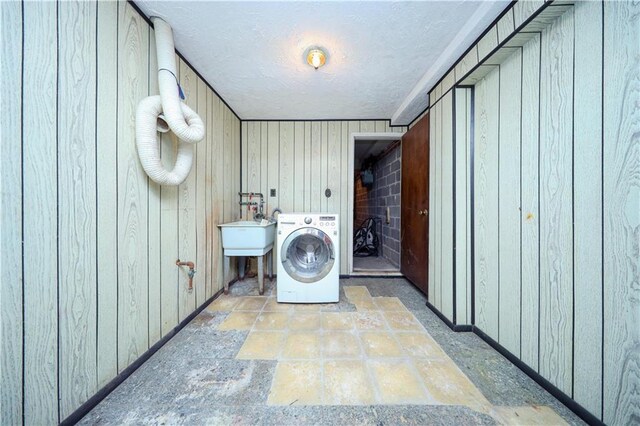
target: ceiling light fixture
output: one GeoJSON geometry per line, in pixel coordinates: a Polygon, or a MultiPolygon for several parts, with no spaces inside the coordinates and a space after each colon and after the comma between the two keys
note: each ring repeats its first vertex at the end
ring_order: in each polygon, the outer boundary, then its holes
{"type": "Polygon", "coordinates": [[[317,70],[320,67],[325,64],[326,58],[326,54],[321,48],[317,47],[313,47],[309,49],[306,57],[307,59],[307,63],[313,67],[317,70]]]}

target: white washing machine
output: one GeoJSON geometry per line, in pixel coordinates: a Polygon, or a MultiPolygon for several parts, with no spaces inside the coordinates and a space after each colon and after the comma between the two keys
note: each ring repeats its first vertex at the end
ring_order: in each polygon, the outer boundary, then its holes
{"type": "Polygon", "coordinates": [[[277,237],[278,256],[277,269],[277,301],[295,303],[318,303],[339,302],[339,215],[323,213],[292,213],[278,215],[277,237]]]}

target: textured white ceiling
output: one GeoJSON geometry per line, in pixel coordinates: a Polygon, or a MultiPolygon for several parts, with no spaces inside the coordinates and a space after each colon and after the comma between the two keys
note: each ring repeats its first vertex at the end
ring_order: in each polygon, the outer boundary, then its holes
{"type": "Polygon", "coordinates": [[[507,4],[509,0],[475,1],[461,0],[418,2],[392,1],[366,2],[314,2],[168,1],[137,0],[136,4],[149,16],[160,16],[173,26],[176,47],[230,105],[242,119],[351,119],[394,118],[397,124],[406,124],[426,106],[426,92],[507,4]],[[316,71],[305,63],[304,52],[314,44],[323,47],[328,54],[327,64],[316,71]]]}

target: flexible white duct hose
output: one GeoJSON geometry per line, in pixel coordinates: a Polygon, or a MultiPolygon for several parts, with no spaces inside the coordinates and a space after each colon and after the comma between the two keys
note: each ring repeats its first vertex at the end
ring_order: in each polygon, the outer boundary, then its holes
{"type": "Polygon", "coordinates": [[[146,173],[152,180],[162,185],[179,185],[185,180],[190,171],[193,158],[193,148],[191,144],[196,143],[204,138],[204,125],[200,117],[185,104],[180,101],[176,73],[173,38],[171,28],[166,22],[159,18],[152,18],[155,30],[158,70],[158,80],[160,96],[151,96],[144,99],[139,103],[136,113],[136,141],[139,158],[146,173]],[[180,140],[175,166],[172,171],[167,171],[161,161],[157,131],[168,132],[167,124],[180,140]]]}

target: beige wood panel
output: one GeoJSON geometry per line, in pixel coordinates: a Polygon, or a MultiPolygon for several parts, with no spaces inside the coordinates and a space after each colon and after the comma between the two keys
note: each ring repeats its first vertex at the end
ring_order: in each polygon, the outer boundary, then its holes
{"type": "Polygon", "coordinates": [[[213,207],[213,215],[215,227],[214,231],[216,236],[214,240],[214,260],[217,264],[217,278],[213,291],[214,293],[220,290],[223,286],[223,253],[221,236],[220,231],[217,225],[224,222],[224,200],[225,196],[224,183],[224,159],[223,155],[224,133],[224,126],[223,111],[224,105],[216,95],[212,93],[213,105],[213,117],[214,134],[212,154],[215,167],[214,180],[213,207]]]}
{"type": "Polygon", "coordinates": [[[478,49],[476,44],[463,58],[455,67],[455,72],[456,80],[459,81],[470,71],[478,64],[478,49]]]}
{"type": "Polygon", "coordinates": [[[304,211],[305,207],[304,184],[305,169],[304,171],[305,161],[305,122],[294,122],[294,141],[293,145],[294,153],[294,161],[293,165],[294,169],[294,176],[292,181],[294,194],[293,199],[293,211],[298,212],[304,211]]]}
{"type": "Polygon", "coordinates": [[[602,91],[593,89],[602,86],[602,5],[598,2],[577,3],[574,12],[575,25],[574,108],[574,247],[574,290],[575,310],[573,378],[573,398],[585,408],[600,417],[602,393],[602,234],[596,231],[602,229],[602,164],[602,91]]]}
{"type": "Polygon", "coordinates": [[[435,235],[436,265],[436,272],[435,305],[438,310],[442,311],[442,274],[443,256],[442,249],[443,227],[443,197],[442,193],[443,187],[443,160],[442,137],[442,102],[438,101],[434,107],[434,119],[433,124],[435,127],[436,163],[436,183],[435,187],[436,195],[436,229],[435,235]]]}
{"type": "Polygon", "coordinates": [[[302,211],[311,211],[311,200],[310,196],[311,190],[311,160],[312,156],[311,151],[311,122],[308,121],[304,123],[304,156],[303,185],[304,207],[302,211]]]}
{"type": "Polygon", "coordinates": [[[326,198],[327,202],[327,212],[334,214],[341,214],[341,208],[340,200],[342,191],[344,190],[342,182],[346,182],[345,174],[347,169],[341,168],[342,144],[348,142],[341,139],[341,132],[342,122],[336,121],[328,122],[328,136],[327,155],[328,159],[327,182],[327,187],[331,192],[330,198],[326,198]]]}
{"type": "Polygon", "coordinates": [[[269,185],[268,148],[268,139],[269,131],[268,122],[261,122],[261,154],[260,158],[261,176],[259,183],[260,186],[259,191],[264,195],[264,199],[265,203],[269,203],[268,183],[269,185]]]}
{"type": "Polygon", "coordinates": [[[608,424],[633,424],[640,418],[640,403],[637,392],[640,387],[640,304],[638,295],[640,278],[640,142],[638,128],[640,121],[640,87],[638,79],[638,59],[640,55],[640,23],[638,19],[640,4],[631,2],[604,2],[604,103],[603,107],[604,129],[604,199],[604,316],[604,422],[608,424]]]}
{"type": "Polygon", "coordinates": [[[519,1],[515,4],[513,8],[514,18],[515,27],[517,28],[523,24],[530,16],[542,6],[545,4],[544,0],[528,0],[524,1],[519,1]]]}
{"type": "MultiPolygon", "coordinates": [[[[205,175],[206,207],[206,244],[205,265],[206,297],[207,299],[213,296],[217,280],[217,257],[219,253],[217,249],[219,242],[218,240],[219,234],[217,226],[217,218],[214,214],[214,201],[217,196],[217,190],[216,183],[214,179],[215,173],[216,162],[214,158],[214,123],[213,121],[214,99],[217,103],[217,97],[210,88],[206,87],[206,133],[205,137],[206,147],[206,171],[205,175]]],[[[245,176],[243,180],[243,185],[247,185],[247,169],[245,166],[245,176]]],[[[246,147],[244,151],[245,156],[249,153],[246,147]]],[[[245,122],[245,135],[248,127],[245,122]]]]}
{"type": "MultiPolygon", "coordinates": [[[[206,222],[207,204],[206,195],[207,187],[206,176],[208,147],[206,137],[197,144],[192,172],[196,174],[195,204],[196,220],[196,233],[195,237],[196,245],[196,274],[193,280],[196,308],[205,302],[206,271],[207,231],[206,222]]],[[[196,76],[196,81],[197,101],[195,110],[201,118],[205,127],[205,132],[207,128],[207,87],[203,80],[196,76]]],[[[239,175],[236,181],[239,185],[239,175]]]]}
{"type": "Polygon", "coordinates": [[[428,301],[435,306],[436,284],[436,264],[438,257],[436,250],[435,240],[437,221],[437,209],[438,207],[436,197],[436,158],[437,154],[436,149],[436,118],[435,109],[431,108],[429,112],[429,161],[429,233],[428,274],[428,301]]]}
{"type": "MultiPolygon", "coordinates": [[[[162,279],[161,272],[161,217],[162,213],[161,206],[161,186],[149,178],[147,179],[149,191],[148,192],[148,215],[148,250],[147,254],[149,265],[148,288],[149,307],[148,311],[149,325],[149,344],[150,346],[161,338],[162,333],[161,328],[161,283],[162,279]]],[[[148,80],[148,95],[159,95],[157,79],[157,65],[155,35],[154,31],[150,27],[149,32],[149,57],[148,80]]]]}
{"type": "MultiPolygon", "coordinates": [[[[21,118],[22,114],[22,103],[13,101],[20,98],[22,90],[22,75],[21,62],[16,60],[3,60],[0,66],[4,80],[2,84],[3,140],[1,147],[2,166],[0,173],[2,209],[0,215],[1,249],[2,253],[0,298],[2,302],[0,338],[0,379],[2,383],[0,419],[1,424],[17,424],[22,421],[22,360],[22,337],[23,333],[22,304],[22,280],[23,276],[22,259],[22,160],[21,156],[22,138],[21,118]]],[[[22,4],[17,2],[2,3],[2,41],[1,54],[3,58],[20,58],[22,54],[22,4]]]]}
{"type": "Polygon", "coordinates": [[[470,111],[468,107],[470,89],[454,89],[455,101],[455,155],[453,160],[455,164],[455,205],[456,219],[454,225],[456,233],[455,240],[455,280],[454,284],[456,289],[456,324],[466,324],[470,322],[467,314],[468,298],[470,294],[468,287],[470,280],[468,269],[469,258],[468,251],[469,247],[468,228],[469,217],[468,200],[468,174],[470,165],[468,155],[469,150],[468,145],[469,141],[468,137],[470,122],[470,111]]]}
{"type": "Polygon", "coordinates": [[[476,325],[495,340],[499,340],[498,331],[498,169],[498,106],[495,101],[499,98],[499,68],[496,68],[475,86],[475,114],[474,121],[475,129],[474,178],[475,240],[475,315],[476,325]]]}
{"type": "MultiPolygon", "coordinates": [[[[184,182],[178,186],[178,226],[179,260],[184,261],[197,261],[196,236],[196,197],[197,175],[197,159],[195,155],[196,146],[189,146],[194,152],[194,158],[191,170],[184,182]]],[[[188,268],[175,266],[178,270],[179,285],[178,300],[178,321],[183,321],[196,307],[194,291],[188,289],[188,268]]],[[[180,85],[185,96],[185,103],[195,110],[197,103],[197,76],[186,64],[181,58],[179,62],[180,73],[179,77],[180,85]]]]}
{"type": "Polygon", "coordinates": [[[540,373],[565,393],[571,394],[572,324],[572,286],[573,280],[572,237],[572,102],[573,13],[562,16],[549,27],[542,39],[541,85],[540,92],[541,103],[540,146],[540,290],[540,373]]]}
{"type": "Polygon", "coordinates": [[[23,275],[24,343],[24,390],[24,422],[34,424],[58,423],[57,340],[58,336],[57,319],[57,293],[58,279],[57,256],[57,200],[56,135],[57,69],[56,4],[44,2],[23,3],[24,34],[23,79],[22,107],[23,111],[23,186],[29,190],[23,193],[23,264],[28,266],[23,275]]]}
{"type": "MultiPolygon", "coordinates": [[[[161,227],[162,225],[160,254],[161,270],[161,335],[165,335],[179,323],[179,299],[180,285],[179,270],[175,265],[175,261],[180,257],[179,244],[179,186],[164,186],[160,187],[161,205],[161,227]]],[[[161,134],[161,158],[163,165],[167,168],[173,167],[177,154],[178,140],[173,132],[161,134]]],[[[175,55],[178,77],[180,73],[179,58],[175,55]]]]}
{"type": "Polygon", "coordinates": [[[129,3],[119,6],[118,61],[118,92],[128,96],[118,96],[118,129],[117,133],[118,189],[118,366],[119,373],[145,352],[148,347],[148,266],[147,257],[139,255],[147,252],[147,225],[148,189],[146,176],[138,160],[134,141],[135,135],[135,113],[138,101],[148,94],[148,25],[129,3]]]}
{"type": "Polygon", "coordinates": [[[64,419],[97,391],[96,338],[96,258],[96,103],[96,5],[91,3],[60,3],[58,10],[59,39],[58,44],[59,65],[58,72],[58,186],[59,190],[58,207],[60,213],[58,217],[59,246],[58,255],[59,299],[58,334],[59,366],[58,377],[60,418],[64,419]]]}
{"type": "Polygon", "coordinates": [[[453,320],[453,258],[454,254],[453,247],[453,229],[454,225],[453,218],[453,107],[453,92],[449,91],[442,99],[441,103],[441,158],[440,162],[442,173],[441,182],[442,186],[441,191],[442,218],[441,225],[441,265],[442,269],[441,280],[441,300],[440,307],[441,311],[448,319],[453,320]]]}
{"type": "Polygon", "coordinates": [[[328,123],[324,120],[321,124],[321,146],[319,163],[320,165],[320,180],[321,184],[318,196],[320,200],[320,212],[327,212],[327,199],[325,195],[325,190],[327,189],[328,179],[328,140],[328,123]]]}
{"type": "Polygon", "coordinates": [[[515,355],[520,356],[520,320],[521,298],[520,292],[521,278],[521,241],[520,237],[521,225],[520,201],[521,197],[520,165],[521,129],[521,107],[522,55],[520,49],[514,49],[513,54],[500,65],[499,112],[500,116],[499,125],[498,179],[499,239],[499,297],[499,343],[515,355]]]}
{"type": "Polygon", "coordinates": [[[280,122],[268,122],[267,145],[267,164],[266,173],[267,187],[264,193],[265,197],[265,214],[269,214],[272,209],[279,206],[280,198],[280,182],[283,177],[280,168],[280,122]],[[271,196],[270,190],[275,188],[275,196],[271,196]]]}
{"type": "Polygon", "coordinates": [[[521,242],[522,264],[521,270],[522,312],[521,359],[534,370],[538,371],[538,331],[539,309],[539,169],[539,104],[540,36],[536,35],[523,47],[522,56],[522,134],[521,157],[521,215],[522,231],[521,242]]]}
{"type": "Polygon", "coordinates": [[[322,200],[321,196],[323,191],[322,184],[322,164],[320,160],[322,153],[322,122],[311,122],[311,133],[310,156],[309,160],[310,168],[310,190],[309,194],[310,200],[310,212],[320,212],[322,209],[322,200]]]}
{"type": "Polygon", "coordinates": [[[479,61],[483,60],[497,47],[498,43],[498,36],[497,25],[494,25],[477,43],[479,61]]]}
{"type": "MultiPolygon", "coordinates": [[[[340,273],[345,275],[350,273],[349,264],[351,257],[349,251],[349,241],[351,238],[348,231],[348,221],[350,217],[348,195],[348,190],[342,189],[340,195],[340,227],[339,234],[341,243],[340,248],[341,252],[340,261],[340,273]]],[[[349,163],[349,147],[351,122],[346,121],[341,123],[341,157],[340,155],[342,173],[343,173],[341,180],[346,183],[352,174],[348,171],[353,167],[349,163]]]]}
{"type": "MultiPolygon", "coordinates": [[[[259,122],[248,122],[247,147],[247,161],[246,165],[248,177],[245,189],[248,192],[259,192],[261,175],[260,167],[261,143],[261,127],[259,122]]],[[[245,208],[245,214],[249,210],[245,208]]]]}
{"type": "Polygon", "coordinates": [[[466,148],[467,178],[465,182],[466,190],[466,256],[467,254],[466,271],[467,276],[466,285],[467,289],[466,312],[467,323],[472,324],[472,306],[473,302],[472,291],[472,282],[473,272],[471,259],[473,255],[471,242],[472,236],[472,214],[473,206],[471,194],[472,192],[471,167],[473,150],[472,149],[473,133],[472,124],[473,101],[472,91],[467,92],[466,107],[467,120],[466,131],[466,148]]]}
{"type": "MultiPolygon", "coordinates": [[[[294,122],[282,122],[280,125],[280,145],[279,168],[280,172],[279,193],[279,206],[283,211],[290,212],[294,211],[294,201],[296,197],[295,190],[295,181],[296,177],[295,162],[295,133],[294,122]]],[[[271,210],[267,214],[271,215],[271,210]]]]}
{"type": "MultiPolygon", "coordinates": [[[[281,179],[285,178],[280,167],[281,151],[280,153],[281,122],[268,122],[268,143],[267,178],[268,186],[265,192],[265,206],[264,214],[269,215],[274,208],[279,207],[280,201],[281,179]],[[270,193],[270,189],[275,189],[276,195],[272,197],[270,193]]],[[[277,261],[279,254],[277,245],[274,244],[272,260],[273,271],[277,268],[277,261]]]]}
{"type": "MultiPolygon", "coordinates": [[[[243,167],[242,170],[242,178],[241,192],[247,192],[246,188],[248,179],[248,172],[246,167],[245,167],[248,163],[248,137],[247,137],[249,122],[243,121],[245,122],[241,122],[241,163],[243,167]]],[[[242,214],[244,217],[244,210],[242,214]]]]}
{"type": "Polygon", "coordinates": [[[455,70],[453,69],[447,73],[443,79],[442,84],[443,90],[443,94],[450,90],[454,85],[455,83],[455,70]]]}
{"type": "Polygon", "coordinates": [[[117,270],[117,231],[117,171],[116,142],[117,131],[114,125],[117,121],[117,42],[118,2],[98,2],[97,71],[100,77],[97,82],[97,108],[96,155],[99,160],[96,165],[97,199],[97,226],[99,230],[97,250],[97,291],[98,299],[97,357],[98,387],[102,387],[117,374],[117,285],[118,281],[117,270]]]}
{"type": "Polygon", "coordinates": [[[498,43],[501,43],[515,31],[514,22],[514,11],[512,7],[501,17],[497,24],[498,38],[498,43]]]}

